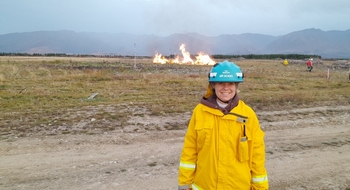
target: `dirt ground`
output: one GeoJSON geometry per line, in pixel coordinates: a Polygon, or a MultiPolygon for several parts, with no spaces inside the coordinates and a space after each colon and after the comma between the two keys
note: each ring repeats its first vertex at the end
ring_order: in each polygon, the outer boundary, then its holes
{"type": "MultiPolygon", "coordinates": [[[[100,189],[104,190],[115,189],[151,189],[164,190],[177,189],[177,175],[179,158],[190,113],[169,116],[156,116],[148,115],[131,117],[129,121],[130,125],[120,129],[95,135],[81,134],[50,135],[38,133],[25,137],[8,136],[0,141],[0,189],[4,190],[41,189],[78,189],[85,190],[100,189]],[[173,130],[142,130],[142,126],[165,126],[163,125],[173,126],[173,130]],[[179,125],[186,127],[175,128],[179,125]]],[[[262,127],[266,134],[266,166],[269,176],[270,189],[274,190],[329,189],[337,189],[341,190],[350,189],[350,105],[330,106],[294,109],[282,111],[271,111],[257,112],[262,127]]],[[[92,118],[90,122],[97,122],[92,118]]]]}

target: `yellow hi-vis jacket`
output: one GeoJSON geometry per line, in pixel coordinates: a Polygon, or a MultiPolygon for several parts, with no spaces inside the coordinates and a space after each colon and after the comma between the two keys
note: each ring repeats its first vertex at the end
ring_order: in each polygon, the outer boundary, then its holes
{"type": "Polygon", "coordinates": [[[265,161],[265,156],[264,133],[261,129],[255,112],[247,105],[243,101],[239,100],[238,105],[225,115],[218,109],[208,107],[202,104],[198,104],[195,108],[192,115],[185,138],[180,161],[178,181],[180,189],[192,188],[194,190],[233,190],[268,189],[268,184],[267,173],[264,165],[265,161]]]}

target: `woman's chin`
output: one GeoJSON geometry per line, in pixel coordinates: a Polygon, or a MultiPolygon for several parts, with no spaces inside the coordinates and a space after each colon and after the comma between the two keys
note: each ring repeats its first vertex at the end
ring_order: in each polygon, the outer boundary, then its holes
{"type": "Polygon", "coordinates": [[[219,98],[221,101],[226,102],[232,99],[233,98],[227,97],[219,97],[219,98]]]}

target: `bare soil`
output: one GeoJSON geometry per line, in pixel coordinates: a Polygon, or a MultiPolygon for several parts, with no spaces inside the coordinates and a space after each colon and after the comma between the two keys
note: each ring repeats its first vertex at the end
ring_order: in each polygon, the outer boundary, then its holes
{"type": "MultiPolygon", "coordinates": [[[[13,134],[3,134],[0,143],[0,189],[6,190],[37,189],[80,189],[85,190],[94,189],[177,189],[177,175],[179,158],[190,113],[154,116],[150,114],[138,115],[129,118],[129,125],[106,132],[91,134],[56,134],[57,129],[46,129],[49,131],[28,131],[31,135],[23,136],[17,136],[13,134]]],[[[266,134],[266,166],[269,174],[270,190],[337,189],[341,190],[350,189],[350,105],[343,106],[328,106],[294,109],[282,111],[265,111],[257,112],[262,127],[266,134]]],[[[83,125],[108,124],[95,119],[91,116],[90,120],[72,126],[72,130],[83,125]]],[[[139,112],[148,113],[144,109],[139,112]]]]}

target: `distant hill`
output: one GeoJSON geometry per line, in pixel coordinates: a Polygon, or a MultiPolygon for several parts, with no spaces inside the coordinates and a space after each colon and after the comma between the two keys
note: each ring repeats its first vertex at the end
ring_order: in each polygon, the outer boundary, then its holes
{"type": "Polygon", "coordinates": [[[324,58],[350,58],[350,30],[342,31],[331,31],[325,32],[321,30],[317,29],[307,29],[305,30],[293,32],[283,36],[272,42],[262,49],[262,52],[267,53],[292,53],[311,54],[315,54],[320,55],[324,58]]]}
{"type": "Polygon", "coordinates": [[[201,51],[207,54],[225,54],[232,55],[255,54],[313,54],[320,55],[324,58],[350,58],[350,29],[345,31],[324,31],[312,28],[294,32],[281,36],[276,36],[248,33],[237,35],[222,35],[210,37],[194,33],[178,34],[173,34],[167,37],[163,37],[152,35],[136,35],[125,33],[112,34],[110,33],[99,33],[77,32],[65,30],[57,31],[41,31],[18,33],[13,33],[0,35],[0,52],[11,53],[56,53],[77,54],[114,55],[141,55],[152,56],[157,52],[165,55],[176,54],[180,54],[179,48],[182,43],[186,44],[186,50],[192,54],[196,54],[201,51]]]}

